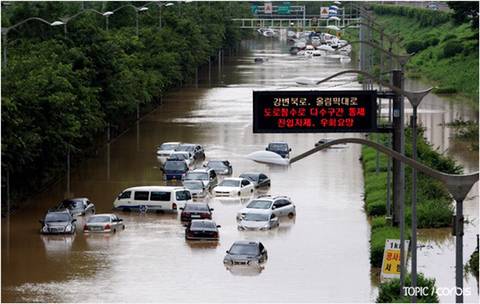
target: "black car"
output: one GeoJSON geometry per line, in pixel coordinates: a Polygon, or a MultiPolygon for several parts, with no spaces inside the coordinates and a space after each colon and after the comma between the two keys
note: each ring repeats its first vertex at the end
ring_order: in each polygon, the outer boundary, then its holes
{"type": "Polygon", "coordinates": [[[252,172],[248,172],[241,174],[239,177],[247,179],[254,184],[255,188],[265,187],[269,187],[271,186],[271,182],[268,176],[262,173],[252,172]]]}
{"type": "Polygon", "coordinates": [[[228,160],[210,160],[204,164],[204,167],[211,169],[213,169],[217,175],[231,175],[233,171],[233,170],[232,166],[228,160]]]}
{"type": "Polygon", "coordinates": [[[267,251],[261,242],[251,241],[236,241],[226,253],[227,253],[224,259],[224,264],[237,265],[252,265],[264,263],[268,258],[267,251]]]}
{"type": "Polygon", "coordinates": [[[186,203],[185,206],[179,209],[182,210],[181,215],[181,221],[190,221],[194,219],[211,219],[212,217],[212,211],[215,209],[208,207],[210,206],[206,203],[186,203]]]}
{"type": "Polygon", "coordinates": [[[205,155],[203,147],[201,145],[195,144],[183,143],[185,144],[181,144],[174,150],[177,151],[183,151],[188,152],[192,155],[194,159],[204,159],[205,157],[205,155]]]}
{"type": "Polygon", "coordinates": [[[72,215],[67,209],[63,211],[51,211],[47,213],[44,220],[40,220],[42,227],[40,231],[43,234],[74,234],[76,230],[76,224],[75,226],[76,219],[74,219],[72,215]]]}
{"type": "Polygon", "coordinates": [[[219,234],[218,230],[221,226],[216,224],[213,220],[193,220],[186,226],[185,235],[187,240],[219,240],[219,234]]]}
{"type": "Polygon", "coordinates": [[[166,180],[181,180],[186,174],[189,170],[189,168],[185,160],[167,160],[164,165],[162,169],[163,172],[166,180]]]}
{"type": "Polygon", "coordinates": [[[273,152],[278,154],[283,158],[288,158],[291,151],[291,148],[289,148],[288,143],[284,142],[271,142],[273,143],[269,143],[265,150],[273,152]]]}
{"type": "Polygon", "coordinates": [[[79,215],[95,214],[95,208],[94,204],[90,202],[88,198],[69,198],[71,199],[66,199],[59,203],[56,208],[56,211],[67,210],[74,216],[79,215]]]}

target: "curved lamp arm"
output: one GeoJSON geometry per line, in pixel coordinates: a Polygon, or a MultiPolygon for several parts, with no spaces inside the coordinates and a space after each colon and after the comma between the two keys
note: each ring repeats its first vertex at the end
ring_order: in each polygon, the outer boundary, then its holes
{"type": "Polygon", "coordinates": [[[80,15],[86,12],[93,12],[95,13],[103,16],[103,13],[100,12],[96,10],[91,8],[87,8],[73,15],[73,16],[61,18],[62,21],[66,23],[67,23],[71,20],[80,15]]]}
{"type": "Polygon", "coordinates": [[[134,9],[136,10],[134,11],[138,11],[138,8],[131,4],[127,4],[122,6],[121,6],[112,11],[114,14],[117,11],[126,7],[130,7],[134,9]]]}
{"type": "Polygon", "coordinates": [[[40,21],[49,25],[51,25],[51,23],[44,19],[37,17],[30,17],[16,24],[9,27],[3,28],[2,29],[2,34],[8,34],[9,31],[21,25],[30,21],[31,21],[35,20],[40,21]]]}
{"type": "Polygon", "coordinates": [[[396,59],[402,66],[405,65],[408,60],[413,54],[402,55],[398,55],[384,49],[380,46],[377,44],[367,41],[352,41],[341,47],[337,48],[337,52],[338,51],[350,45],[357,43],[363,43],[375,48],[388,55],[396,59]]]}
{"type": "Polygon", "coordinates": [[[432,87],[426,90],[422,91],[405,91],[402,89],[392,85],[379,79],[375,77],[369,73],[359,70],[345,70],[332,75],[328,77],[318,81],[315,84],[317,85],[330,80],[338,76],[345,74],[353,73],[362,75],[371,79],[383,86],[387,87],[396,93],[396,94],[405,96],[410,102],[414,106],[418,106],[423,97],[429,93],[433,89],[432,87]]]}

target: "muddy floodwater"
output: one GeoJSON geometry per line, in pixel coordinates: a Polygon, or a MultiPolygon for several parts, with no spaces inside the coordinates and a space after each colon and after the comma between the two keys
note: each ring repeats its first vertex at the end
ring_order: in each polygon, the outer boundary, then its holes
{"type": "MultiPolygon", "coordinates": [[[[234,177],[246,171],[264,171],[271,179],[271,187],[266,191],[255,191],[254,196],[267,193],[289,196],[296,205],[297,215],[292,219],[281,219],[279,227],[271,231],[251,232],[238,231],[235,218],[237,212],[247,204],[249,197],[218,200],[210,197],[206,199],[213,208],[213,218],[220,227],[220,242],[186,242],[178,214],[165,214],[115,212],[125,221],[126,229],[113,235],[84,235],[79,228],[75,236],[41,236],[38,220],[66,194],[66,179],[60,181],[42,193],[31,198],[25,207],[2,221],[2,302],[170,302],[370,302],[376,300],[377,283],[369,262],[369,245],[370,227],[363,208],[363,175],[360,160],[360,145],[350,145],[341,149],[331,149],[317,153],[287,168],[272,167],[255,163],[244,157],[251,152],[264,149],[269,141],[288,141],[294,155],[309,149],[322,137],[345,137],[353,134],[252,134],[252,89],[295,88],[296,77],[323,78],[340,70],[355,67],[352,63],[322,57],[309,59],[289,55],[286,41],[262,39],[243,42],[241,52],[225,58],[222,67],[215,63],[199,71],[199,82],[165,95],[162,105],[100,151],[97,156],[82,163],[72,172],[70,188],[73,196],[90,198],[96,205],[97,213],[111,212],[114,198],[124,189],[132,186],[165,184],[155,152],[160,143],[170,141],[198,143],[204,146],[207,159],[227,159],[232,163],[234,177]],[[226,250],[237,240],[257,240],[262,242],[268,251],[268,261],[263,267],[241,268],[226,268],[222,262],[226,250]],[[254,57],[269,57],[263,64],[254,64],[254,57]]],[[[426,135],[443,151],[449,151],[461,160],[467,171],[478,170],[478,155],[454,151],[450,131],[441,126],[440,121],[476,115],[449,100],[434,97],[420,107],[420,117],[427,130],[426,135]]],[[[435,277],[440,286],[454,287],[454,238],[448,233],[431,233],[421,231],[422,250],[419,255],[419,271],[435,277]]],[[[478,190],[465,203],[467,217],[475,219],[466,227],[465,244],[465,259],[472,253],[478,228],[478,190]]],[[[361,89],[353,75],[325,84],[322,89],[361,89]]],[[[465,286],[472,288],[472,295],[466,301],[478,301],[477,284],[473,277],[467,276],[465,286]]],[[[76,227],[83,228],[84,219],[80,218],[76,227]]],[[[442,301],[453,301],[453,297],[442,297],[442,301]]],[[[411,83],[423,87],[427,85],[411,83]]]]}

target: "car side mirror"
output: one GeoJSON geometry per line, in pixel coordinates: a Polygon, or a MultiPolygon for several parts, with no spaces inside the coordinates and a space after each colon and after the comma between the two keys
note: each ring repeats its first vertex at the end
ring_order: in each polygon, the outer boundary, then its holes
{"type": "Polygon", "coordinates": [[[165,170],[162,166],[160,169],[163,173],[165,170]]]}
{"type": "Polygon", "coordinates": [[[178,209],[183,210],[184,210],[184,207],[181,207],[178,209]]]}
{"type": "Polygon", "coordinates": [[[268,151],[268,148],[265,148],[266,151],[268,151]]]}
{"type": "Polygon", "coordinates": [[[272,210],[275,210],[276,208],[276,206],[272,206],[272,210]]]}
{"type": "Polygon", "coordinates": [[[39,224],[40,222],[43,226],[45,224],[44,220],[39,220],[39,224]]]}
{"type": "Polygon", "coordinates": [[[293,149],[289,148],[289,152],[293,151],[291,150],[293,149]]]}
{"type": "Polygon", "coordinates": [[[229,254],[229,250],[227,250],[226,253],[229,254]]]}
{"type": "Polygon", "coordinates": [[[123,221],[124,220],[120,218],[116,220],[118,221],[119,222],[123,221]]]}
{"type": "Polygon", "coordinates": [[[221,225],[218,225],[215,227],[220,228],[221,228],[221,225]]]}
{"type": "Polygon", "coordinates": [[[72,222],[76,222],[77,220],[78,219],[73,219],[72,222]]]}
{"type": "Polygon", "coordinates": [[[214,208],[211,208],[208,210],[213,211],[214,211],[214,208]]]}

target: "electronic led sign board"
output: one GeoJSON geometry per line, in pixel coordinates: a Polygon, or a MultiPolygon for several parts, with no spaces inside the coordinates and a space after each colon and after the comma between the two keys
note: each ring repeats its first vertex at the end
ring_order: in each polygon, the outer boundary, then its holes
{"type": "Polygon", "coordinates": [[[377,116],[376,91],[350,91],[253,91],[253,133],[305,133],[350,132],[377,132],[377,116]]]}

